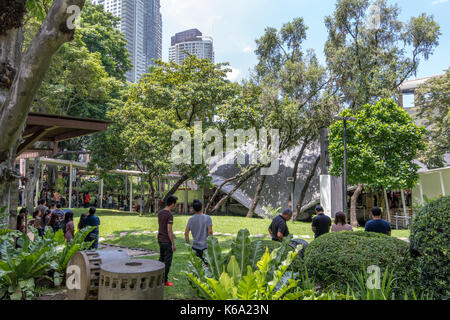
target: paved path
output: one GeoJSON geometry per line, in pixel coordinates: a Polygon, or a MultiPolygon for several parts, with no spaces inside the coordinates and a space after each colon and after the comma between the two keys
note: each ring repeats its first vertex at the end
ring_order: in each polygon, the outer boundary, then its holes
{"type": "Polygon", "coordinates": [[[157,255],[159,253],[155,251],[146,250],[138,248],[129,248],[121,246],[114,245],[102,243],[100,244],[99,245],[99,249],[106,250],[110,250],[123,249],[130,257],[131,258],[139,258],[157,255]]]}

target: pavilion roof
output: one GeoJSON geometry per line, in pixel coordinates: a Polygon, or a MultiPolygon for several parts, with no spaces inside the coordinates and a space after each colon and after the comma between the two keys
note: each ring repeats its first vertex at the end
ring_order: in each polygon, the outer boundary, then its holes
{"type": "Polygon", "coordinates": [[[92,134],[101,131],[105,131],[110,123],[110,121],[68,116],[50,114],[36,113],[31,112],[28,116],[25,129],[22,135],[23,142],[19,146],[17,152],[18,157],[27,151],[34,154],[47,155],[52,152],[52,150],[42,149],[32,149],[33,145],[39,141],[44,141],[57,142],[92,134]]]}

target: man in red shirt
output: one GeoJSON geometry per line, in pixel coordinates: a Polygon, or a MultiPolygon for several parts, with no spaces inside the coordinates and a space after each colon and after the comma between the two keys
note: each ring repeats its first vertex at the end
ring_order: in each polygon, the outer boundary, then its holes
{"type": "Polygon", "coordinates": [[[158,237],[158,241],[160,248],[160,256],[159,261],[165,263],[165,277],[164,281],[166,286],[173,286],[173,283],[168,282],[168,273],[169,273],[172,261],[173,253],[176,249],[174,240],[173,225],[173,216],[171,212],[175,207],[178,199],[174,196],[169,196],[166,202],[166,207],[158,212],[158,220],[159,226],[158,237]]]}

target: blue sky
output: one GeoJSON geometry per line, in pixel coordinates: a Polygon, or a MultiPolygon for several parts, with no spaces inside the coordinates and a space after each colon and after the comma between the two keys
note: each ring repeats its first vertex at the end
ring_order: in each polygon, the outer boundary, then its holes
{"type": "MultiPolygon", "coordinates": [[[[192,28],[198,28],[205,35],[213,36],[214,42],[216,62],[229,62],[234,71],[229,79],[238,80],[248,77],[250,69],[256,65],[257,61],[255,54],[255,40],[263,35],[265,28],[269,26],[279,29],[283,24],[297,17],[303,17],[308,28],[307,37],[304,48],[313,48],[324,63],[323,47],[327,37],[327,33],[324,23],[324,17],[333,13],[336,0],[161,0],[161,8],[163,20],[163,60],[168,61],[168,48],[170,44],[170,37],[177,32],[192,28]]],[[[401,9],[400,19],[405,22],[412,16],[416,16],[423,12],[433,15],[441,27],[441,35],[438,47],[428,61],[421,61],[418,72],[417,77],[424,77],[443,73],[445,69],[449,67],[450,39],[450,0],[390,0],[389,3],[396,3],[401,9]]]]}

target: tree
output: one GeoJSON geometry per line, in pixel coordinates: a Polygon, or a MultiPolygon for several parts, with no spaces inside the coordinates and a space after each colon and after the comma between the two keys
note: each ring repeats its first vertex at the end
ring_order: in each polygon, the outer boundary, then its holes
{"type": "MultiPolygon", "coordinates": [[[[71,5],[81,10],[86,0],[55,0],[48,12],[39,30],[32,40],[26,51],[22,52],[23,44],[23,34],[22,30],[23,20],[27,4],[28,10],[35,10],[38,0],[7,0],[0,3],[0,72],[1,76],[0,85],[0,201],[0,207],[7,206],[7,210],[10,214],[10,226],[14,228],[17,203],[17,181],[18,175],[14,166],[17,148],[20,141],[22,132],[35,95],[39,88],[53,56],[64,43],[72,40],[75,30],[71,24],[77,13],[68,9],[71,5]]],[[[42,12],[40,9],[35,12],[42,12]]]]}
{"type": "MultiPolygon", "coordinates": [[[[366,104],[359,112],[355,113],[348,109],[340,113],[341,117],[352,117],[357,120],[348,122],[347,127],[347,144],[348,180],[350,185],[366,186],[372,189],[379,190],[383,188],[388,189],[411,189],[418,180],[418,165],[414,163],[419,151],[424,149],[423,135],[427,131],[422,127],[418,127],[408,113],[398,107],[392,99],[382,99],[374,105],[366,104]]],[[[331,163],[330,171],[334,175],[341,175],[343,168],[343,121],[339,121],[330,126],[329,145],[331,163]]],[[[358,226],[355,207],[357,198],[352,197],[350,215],[352,226],[358,226]]]]}
{"type": "Polygon", "coordinates": [[[447,70],[444,76],[431,79],[417,88],[416,93],[419,110],[416,116],[428,128],[428,132],[426,136],[427,148],[425,153],[420,159],[426,164],[428,168],[437,168],[445,166],[444,155],[450,152],[450,69],[447,70]]]}
{"type": "Polygon", "coordinates": [[[440,28],[433,18],[424,14],[412,18],[406,23],[401,22],[398,18],[400,10],[396,5],[391,6],[384,0],[376,0],[371,8],[369,0],[338,0],[333,15],[326,17],[325,24],[328,30],[328,39],[325,45],[325,53],[328,66],[331,72],[338,80],[338,85],[343,100],[351,109],[357,109],[368,103],[374,103],[381,98],[391,98],[398,92],[398,88],[406,79],[417,71],[421,57],[427,60],[437,46],[440,33],[440,28]],[[370,13],[369,9],[375,9],[370,13]]]}
{"type": "MultiPolygon", "coordinates": [[[[328,67],[332,75],[336,78],[341,100],[350,108],[356,110],[367,104],[373,104],[381,98],[391,98],[396,96],[399,87],[407,78],[416,73],[421,58],[428,59],[438,44],[440,34],[440,28],[433,18],[424,14],[410,18],[408,22],[404,23],[399,20],[400,9],[395,5],[388,5],[386,0],[376,0],[371,7],[369,0],[339,0],[336,4],[336,8],[333,14],[325,18],[325,24],[328,30],[328,38],[324,49],[328,67]]],[[[362,190],[362,184],[358,186],[352,197],[354,203],[362,190]]]]}
{"type": "MultiPolygon", "coordinates": [[[[306,38],[307,29],[302,18],[296,18],[282,26],[280,30],[268,27],[262,37],[256,40],[257,47],[256,52],[259,61],[255,69],[255,82],[259,87],[260,92],[257,101],[253,102],[252,113],[258,112],[256,127],[275,128],[280,129],[280,143],[278,148],[281,152],[288,150],[301,144],[293,174],[294,181],[297,177],[298,169],[305,150],[317,140],[320,127],[329,126],[333,114],[339,110],[339,102],[334,99],[333,92],[333,78],[329,76],[325,67],[321,66],[313,50],[303,50],[303,43],[306,38]]],[[[251,217],[260,198],[259,194],[266,179],[260,176],[252,204],[247,216],[251,217]]],[[[233,119],[239,118],[239,113],[232,109],[233,120],[232,125],[239,122],[233,119]]],[[[294,196],[300,200],[304,198],[299,194],[294,196]]],[[[247,113],[248,105],[240,112],[247,113]]],[[[305,193],[309,186],[309,182],[304,187],[305,193]]]]}
{"type": "Polygon", "coordinates": [[[215,126],[214,118],[220,105],[235,93],[235,86],[226,79],[227,70],[224,64],[215,64],[207,59],[199,59],[195,56],[191,56],[180,65],[173,63],[167,63],[157,60],[155,66],[141,78],[140,82],[130,90],[127,101],[124,105],[118,104],[109,114],[113,121],[108,140],[116,144],[115,148],[110,148],[100,139],[96,145],[100,148],[93,150],[95,159],[103,159],[103,164],[98,164],[105,169],[109,158],[109,153],[114,161],[109,161],[109,167],[121,164],[134,166],[150,174],[149,178],[154,179],[173,170],[179,172],[181,177],[166,195],[164,201],[170,195],[174,194],[181,185],[188,179],[194,179],[201,184],[208,182],[209,168],[204,164],[183,164],[175,165],[171,158],[171,150],[173,146],[171,139],[173,131],[177,129],[187,129],[192,135],[195,121],[200,121],[204,130],[215,126]]]}
{"type": "Polygon", "coordinates": [[[88,50],[92,53],[96,52],[100,54],[100,58],[103,66],[108,74],[125,83],[125,73],[132,68],[129,52],[126,46],[127,42],[124,34],[120,32],[118,25],[121,19],[116,17],[111,13],[105,12],[102,5],[94,5],[88,2],[83,9],[80,19],[80,25],[77,31],[80,35],[83,42],[88,50]]]}
{"type": "MultiPolygon", "coordinates": [[[[52,113],[101,119],[105,119],[108,106],[115,99],[121,99],[125,86],[125,73],[131,65],[125,39],[118,29],[114,29],[119,20],[110,13],[104,12],[102,6],[96,6],[88,3],[84,8],[80,16],[80,23],[73,41],[63,45],[54,56],[33,104],[33,110],[48,113],[52,113]]],[[[40,26],[40,19],[33,17],[29,17],[24,27],[25,39],[25,44],[29,43],[40,26]]]]}

